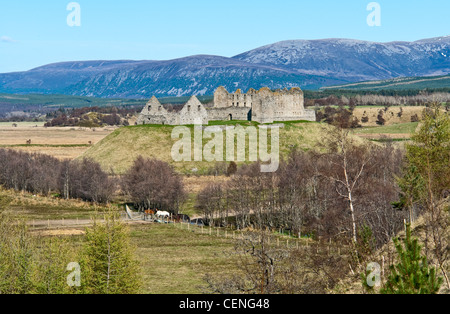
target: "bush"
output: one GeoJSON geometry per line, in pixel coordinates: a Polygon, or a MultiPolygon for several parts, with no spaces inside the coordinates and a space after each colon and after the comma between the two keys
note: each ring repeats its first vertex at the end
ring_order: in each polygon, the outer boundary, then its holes
{"type": "Polygon", "coordinates": [[[417,114],[413,115],[411,117],[411,122],[419,122],[420,119],[419,118],[417,114]]]}

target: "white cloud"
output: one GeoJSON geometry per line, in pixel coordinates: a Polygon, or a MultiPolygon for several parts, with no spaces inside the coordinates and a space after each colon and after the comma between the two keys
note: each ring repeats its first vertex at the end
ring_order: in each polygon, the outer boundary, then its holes
{"type": "Polygon", "coordinates": [[[11,43],[15,43],[17,41],[11,38],[12,37],[5,36],[1,36],[0,39],[1,42],[11,43]]]}

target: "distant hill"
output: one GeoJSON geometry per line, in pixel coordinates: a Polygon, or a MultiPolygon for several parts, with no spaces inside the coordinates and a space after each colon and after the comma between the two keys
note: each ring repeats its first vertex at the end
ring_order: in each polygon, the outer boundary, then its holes
{"type": "Polygon", "coordinates": [[[223,85],[229,90],[256,88],[267,86],[272,89],[296,86],[306,89],[317,89],[321,87],[373,80],[382,80],[400,77],[433,76],[450,74],[450,36],[411,42],[402,42],[380,43],[346,39],[300,40],[285,41],[258,48],[230,58],[218,56],[200,55],[165,61],[82,61],[57,63],[22,72],[0,74],[0,92],[21,94],[29,93],[59,94],[114,98],[142,98],[147,99],[154,95],[159,97],[170,96],[211,95],[218,86],[223,85]]]}
{"type": "Polygon", "coordinates": [[[442,89],[446,88],[450,89],[450,75],[445,76],[427,77],[413,77],[399,78],[387,80],[381,80],[347,84],[335,86],[325,87],[321,88],[324,90],[349,90],[360,91],[369,90],[373,91],[386,90],[412,90],[435,89],[442,89]]]}

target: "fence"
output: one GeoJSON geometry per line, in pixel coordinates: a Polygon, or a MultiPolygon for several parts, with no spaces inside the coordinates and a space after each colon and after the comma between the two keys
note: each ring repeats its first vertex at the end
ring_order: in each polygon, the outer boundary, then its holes
{"type": "MultiPolygon", "coordinates": [[[[322,253],[342,255],[351,254],[351,249],[330,241],[318,241],[307,238],[301,238],[284,235],[271,232],[270,234],[266,234],[265,237],[268,246],[277,248],[296,249],[307,249],[315,252],[318,254],[322,253]]],[[[209,236],[233,240],[251,240],[261,242],[261,234],[257,232],[248,230],[235,230],[231,229],[206,226],[200,226],[187,223],[170,223],[173,227],[199,234],[209,236]]]]}

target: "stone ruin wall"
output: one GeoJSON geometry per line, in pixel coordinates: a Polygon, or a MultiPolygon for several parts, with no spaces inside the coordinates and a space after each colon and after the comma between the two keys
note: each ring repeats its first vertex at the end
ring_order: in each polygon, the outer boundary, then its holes
{"type": "Polygon", "coordinates": [[[261,123],[272,123],[276,121],[290,121],[301,120],[316,121],[315,110],[305,110],[303,93],[300,88],[296,88],[272,91],[268,88],[263,88],[258,91],[251,89],[245,94],[239,89],[234,93],[230,93],[223,87],[219,87],[214,94],[214,107],[206,109],[194,95],[179,112],[168,112],[159,102],[156,97],[152,97],[148,104],[145,106],[138,119],[137,124],[160,124],[171,125],[208,124],[209,121],[232,120],[236,120],[255,121],[261,123]]]}
{"type": "Polygon", "coordinates": [[[136,123],[138,125],[148,124],[167,125],[179,125],[202,124],[206,124],[209,122],[208,113],[205,108],[197,98],[194,95],[183,107],[181,111],[177,112],[171,112],[167,111],[155,96],[148,102],[140,114],[136,123]]]}
{"type": "Polygon", "coordinates": [[[251,89],[244,95],[239,89],[234,93],[228,93],[224,87],[219,87],[214,96],[214,119],[227,120],[230,115],[236,120],[249,120],[261,123],[272,123],[275,121],[285,121],[304,120],[315,121],[316,118],[314,110],[305,110],[304,105],[304,95],[300,88],[293,88],[290,90],[277,90],[273,92],[268,88],[263,88],[258,91],[251,89]],[[247,118],[242,113],[244,110],[249,117],[247,118]]]}

